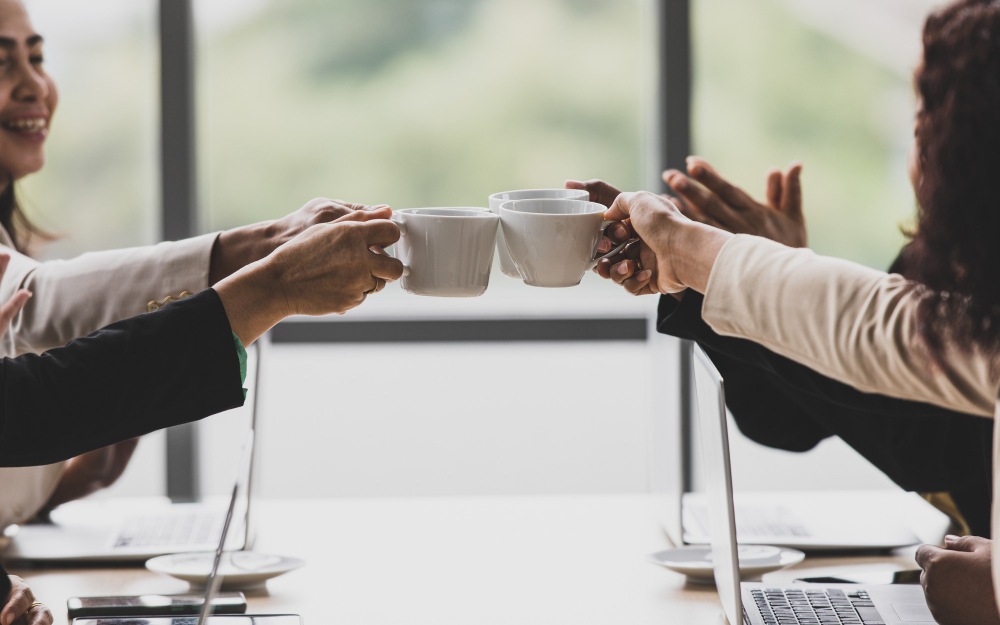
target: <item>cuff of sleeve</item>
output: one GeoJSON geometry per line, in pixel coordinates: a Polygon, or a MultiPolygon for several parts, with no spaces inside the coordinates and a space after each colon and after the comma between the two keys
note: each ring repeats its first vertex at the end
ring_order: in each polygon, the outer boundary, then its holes
{"type": "MultiPolygon", "coordinates": [[[[247,372],[247,353],[243,344],[236,334],[232,331],[232,335],[236,349],[239,366],[241,385],[245,385],[247,372]]],[[[242,387],[244,399],[246,399],[248,389],[244,386],[242,387]]]]}

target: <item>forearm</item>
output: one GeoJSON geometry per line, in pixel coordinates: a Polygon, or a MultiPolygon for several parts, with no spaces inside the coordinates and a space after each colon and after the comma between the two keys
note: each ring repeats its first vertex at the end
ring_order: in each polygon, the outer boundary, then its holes
{"type": "Polygon", "coordinates": [[[274,222],[265,222],[241,227],[221,232],[216,240],[212,250],[209,271],[209,284],[214,285],[243,267],[262,258],[268,254],[276,247],[276,241],[274,235],[271,231],[274,222]]]}
{"type": "Polygon", "coordinates": [[[4,359],[0,368],[0,465],[21,466],[52,463],[172,425],[193,421],[244,403],[236,349],[224,308],[214,291],[207,290],[195,296],[170,305],[158,311],[123,321],[43,354],[4,359]]]}
{"type": "Polygon", "coordinates": [[[260,261],[246,266],[213,287],[222,303],[233,332],[245,346],[249,346],[282,319],[290,314],[286,297],[278,297],[272,290],[280,288],[281,281],[274,278],[271,273],[276,270],[260,261]]]}
{"type": "Polygon", "coordinates": [[[759,238],[740,235],[723,244],[711,260],[701,252],[702,274],[708,269],[709,280],[690,284],[693,288],[705,290],[703,318],[720,335],[745,337],[830,377],[849,384],[862,391],[930,403],[959,411],[986,416],[991,415],[998,391],[993,359],[975,350],[946,352],[944,367],[931,367],[932,360],[918,332],[917,310],[922,297],[919,287],[899,276],[886,274],[838,259],[818,256],[807,250],[788,248],[759,238]]]}
{"type": "Polygon", "coordinates": [[[8,335],[0,343],[0,355],[16,355],[58,347],[116,321],[146,312],[149,302],[160,302],[169,297],[176,298],[183,292],[196,293],[207,288],[210,257],[216,235],[212,234],[176,242],[166,242],[151,246],[87,253],[72,259],[39,262],[8,248],[1,249],[12,257],[7,271],[0,282],[0,301],[6,301],[20,288],[31,290],[34,295],[12,321],[8,335]]]}
{"type": "Polygon", "coordinates": [[[57,486],[43,507],[43,511],[51,510],[66,502],[82,498],[112,485],[121,477],[138,444],[139,439],[135,438],[90,452],[69,460],[57,486]]]}

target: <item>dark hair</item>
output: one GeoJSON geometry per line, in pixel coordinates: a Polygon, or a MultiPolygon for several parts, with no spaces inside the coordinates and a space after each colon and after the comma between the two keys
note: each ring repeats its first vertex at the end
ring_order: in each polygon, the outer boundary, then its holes
{"type": "Polygon", "coordinates": [[[10,181],[0,195],[0,224],[9,234],[14,245],[14,249],[24,254],[28,254],[32,237],[36,237],[42,240],[50,240],[54,238],[51,234],[41,229],[29,220],[17,201],[14,182],[10,181]]]}
{"type": "Polygon", "coordinates": [[[906,255],[910,277],[927,285],[931,291],[919,308],[920,331],[935,355],[940,355],[946,340],[952,340],[962,347],[978,346],[994,353],[1000,350],[1000,158],[1000,0],[960,0],[928,16],[923,32],[923,60],[915,75],[915,87],[920,100],[916,133],[921,179],[917,190],[918,222],[906,255]]]}

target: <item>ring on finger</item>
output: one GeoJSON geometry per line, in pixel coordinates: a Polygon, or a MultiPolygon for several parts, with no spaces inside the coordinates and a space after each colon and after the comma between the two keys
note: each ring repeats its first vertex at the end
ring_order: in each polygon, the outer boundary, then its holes
{"type": "Polygon", "coordinates": [[[32,603],[31,603],[27,611],[30,611],[37,607],[44,608],[42,609],[46,608],[45,604],[41,602],[37,601],[36,601],[32,603]]]}
{"type": "Polygon", "coordinates": [[[367,296],[379,291],[383,283],[380,278],[375,278],[374,284],[372,288],[362,293],[367,296]]]}

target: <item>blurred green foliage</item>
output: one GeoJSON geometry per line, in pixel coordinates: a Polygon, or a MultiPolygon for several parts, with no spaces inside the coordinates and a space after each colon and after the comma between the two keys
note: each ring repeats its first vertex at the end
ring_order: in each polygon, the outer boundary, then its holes
{"type": "MultiPolygon", "coordinates": [[[[488,193],[507,189],[561,185],[565,178],[601,177],[629,190],[648,185],[646,153],[652,138],[644,134],[654,91],[650,3],[637,0],[274,0],[251,6],[230,23],[203,29],[197,54],[201,201],[206,231],[281,216],[317,195],[395,206],[485,205],[488,193]]],[[[913,202],[904,171],[912,112],[908,77],[895,75],[826,36],[804,26],[781,0],[736,1],[698,0],[694,4],[694,150],[756,196],[761,196],[766,169],[802,159],[811,242],[817,249],[884,268],[902,240],[897,227],[912,215],[913,202]]],[[[49,166],[21,187],[33,217],[66,237],[49,248],[52,256],[90,249],[151,242],[157,235],[157,70],[154,14],[111,37],[96,37],[60,66],[63,100],[49,144],[49,166]]]]}

